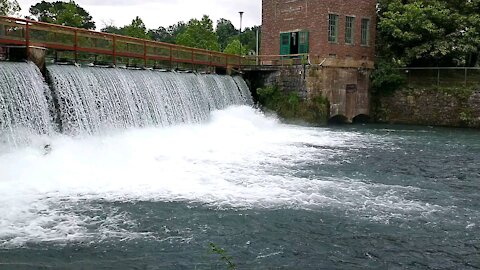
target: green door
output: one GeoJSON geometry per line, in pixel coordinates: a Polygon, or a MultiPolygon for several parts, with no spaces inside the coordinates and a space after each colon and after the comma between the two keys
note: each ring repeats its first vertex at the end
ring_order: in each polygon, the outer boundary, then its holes
{"type": "Polygon", "coordinates": [[[290,33],[281,33],[280,36],[280,55],[289,55],[290,53],[290,33]]]}
{"type": "Polygon", "coordinates": [[[309,32],[307,31],[301,31],[303,32],[299,32],[299,54],[309,53],[309,32]]]}

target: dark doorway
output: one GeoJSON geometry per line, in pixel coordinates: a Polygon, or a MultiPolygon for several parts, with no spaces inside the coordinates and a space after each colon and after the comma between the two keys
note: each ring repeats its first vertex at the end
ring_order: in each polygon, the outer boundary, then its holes
{"type": "Polygon", "coordinates": [[[299,47],[298,36],[298,32],[293,32],[291,33],[290,34],[290,54],[299,54],[299,47]]]}
{"type": "Polygon", "coordinates": [[[300,54],[304,54],[309,52],[309,36],[308,31],[300,31],[296,32],[285,32],[280,34],[280,54],[283,55],[300,54]]]}

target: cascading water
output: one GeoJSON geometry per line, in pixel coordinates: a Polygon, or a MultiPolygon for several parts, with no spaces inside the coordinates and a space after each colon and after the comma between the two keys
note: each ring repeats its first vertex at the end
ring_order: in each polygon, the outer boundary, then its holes
{"type": "Polygon", "coordinates": [[[74,66],[49,66],[48,71],[52,84],[53,91],[58,101],[62,131],[68,134],[95,134],[106,130],[133,127],[142,127],[155,125],[165,126],[178,123],[197,123],[208,118],[211,111],[222,109],[232,105],[253,104],[248,88],[243,79],[227,76],[164,72],[148,70],[132,70],[90,67],[86,68],[74,66]]]}
{"type": "Polygon", "coordinates": [[[51,118],[49,108],[50,92],[38,68],[32,63],[22,63],[0,62],[0,141],[12,145],[16,145],[25,142],[33,134],[47,134],[52,131],[51,118]]]}

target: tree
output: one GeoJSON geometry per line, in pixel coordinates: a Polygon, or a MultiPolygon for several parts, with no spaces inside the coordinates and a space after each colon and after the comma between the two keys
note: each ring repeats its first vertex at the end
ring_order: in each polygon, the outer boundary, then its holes
{"type": "Polygon", "coordinates": [[[250,28],[246,27],[240,36],[240,40],[245,48],[247,53],[255,52],[256,50],[256,34],[257,30],[261,30],[259,26],[254,26],[250,28]]]}
{"type": "Polygon", "coordinates": [[[218,37],[213,29],[213,21],[207,16],[205,14],[201,20],[193,19],[189,21],[187,25],[185,30],[177,36],[176,43],[180,45],[218,51],[221,49],[218,43],[218,37]]]}
{"type": "Polygon", "coordinates": [[[35,19],[39,21],[74,27],[82,28],[87,29],[95,29],[95,23],[92,19],[91,15],[84,9],[78,5],[74,1],[66,2],[59,1],[53,2],[47,2],[43,1],[31,6],[29,11],[35,19]]]}
{"type": "Polygon", "coordinates": [[[114,24],[108,24],[110,25],[105,25],[100,31],[102,32],[114,34],[118,34],[118,35],[122,34],[121,31],[121,29],[116,26],[112,25],[114,24]]]}
{"type": "Polygon", "coordinates": [[[127,25],[120,29],[120,33],[127,36],[145,39],[150,39],[149,35],[148,35],[146,27],[143,21],[138,15],[135,19],[133,19],[130,25],[127,25]]]}
{"type": "Polygon", "coordinates": [[[232,40],[234,37],[239,35],[239,31],[234,27],[231,21],[223,18],[222,18],[217,21],[216,32],[219,41],[220,49],[223,50],[227,47],[228,44],[232,42],[232,40]]]}
{"type": "Polygon", "coordinates": [[[226,47],[223,52],[229,54],[242,55],[246,55],[247,51],[247,48],[241,44],[239,39],[233,39],[226,47]]]}
{"type": "Polygon", "coordinates": [[[378,7],[378,44],[377,53],[380,57],[391,59],[402,65],[450,65],[454,64],[465,65],[472,64],[472,58],[477,55],[480,47],[480,14],[480,1],[448,0],[380,0],[378,7]]]}
{"type": "Polygon", "coordinates": [[[172,25],[167,28],[163,27],[159,27],[158,29],[149,30],[149,34],[153,40],[170,43],[176,43],[177,36],[185,30],[187,25],[183,22],[181,21],[174,25],[172,25]]]}
{"type": "Polygon", "coordinates": [[[131,24],[123,26],[124,27],[119,28],[111,24],[107,25],[103,28],[100,30],[103,32],[121,35],[127,36],[144,39],[151,39],[149,32],[147,32],[146,26],[141,18],[137,16],[136,18],[132,20],[131,24]]]}
{"type": "Polygon", "coordinates": [[[21,9],[17,1],[15,0],[0,0],[0,15],[4,16],[7,15],[16,15],[21,9]]]}

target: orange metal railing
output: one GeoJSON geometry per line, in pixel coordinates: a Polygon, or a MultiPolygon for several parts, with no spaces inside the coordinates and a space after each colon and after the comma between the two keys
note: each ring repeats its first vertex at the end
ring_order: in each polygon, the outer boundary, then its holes
{"type": "Polygon", "coordinates": [[[311,64],[309,54],[292,54],[288,55],[259,55],[245,56],[242,60],[242,66],[281,66],[302,65],[311,64]]]}
{"type": "Polygon", "coordinates": [[[179,63],[217,67],[240,67],[246,60],[242,57],[238,55],[233,55],[201,49],[193,48],[172,44],[100,32],[40,22],[24,19],[0,16],[0,44],[9,45],[16,45],[30,47],[40,47],[60,51],[65,51],[72,52],[76,62],[80,53],[85,53],[111,56],[114,65],[119,58],[141,59],[146,67],[149,62],[155,62],[160,61],[168,63],[172,66],[179,63]]]}

